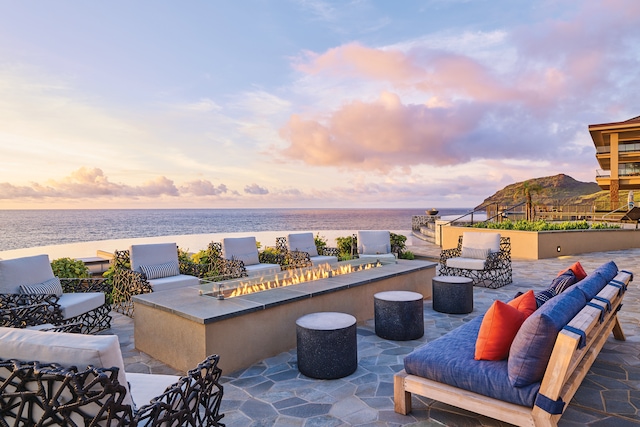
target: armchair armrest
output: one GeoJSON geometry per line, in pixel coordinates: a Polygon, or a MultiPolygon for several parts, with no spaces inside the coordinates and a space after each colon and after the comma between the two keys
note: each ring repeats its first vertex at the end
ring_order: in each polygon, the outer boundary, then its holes
{"type": "Polygon", "coordinates": [[[221,401],[223,396],[223,387],[218,383],[222,372],[217,366],[219,359],[219,355],[211,355],[194,369],[189,371],[188,374],[153,400],[150,404],[140,407],[134,417],[137,425],[168,425],[209,426],[219,426],[224,415],[219,413],[221,401]]]}
{"type": "Polygon", "coordinates": [[[320,255],[327,256],[332,256],[339,257],[340,251],[339,253],[339,248],[335,247],[326,247],[322,248],[320,255]]]}
{"type": "Polygon", "coordinates": [[[34,304],[11,307],[6,307],[0,308],[0,326],[18,328],[24,328],[28,326],[33,326],[50,323],[51,312],[48,304],[44,302],[34,304]]]}
{"type": "Polygon", "coordinates": [[[65,293],[96,292],[102,292],[110,296],[112,289],[112,284],[108,282],[105,278],[60,278],[61,284],[65,293]]]}
{"type": "Polygon", "coordinates": [[[283,264],[281,264],[283,269],[290,269],[307,267],[312,265],[309,253],[302,251],[288,251],[285,256],[283,264]]]}
{"type": "Polygon", "coordinates": [[[181,274],[189,275],[194,276],[200,278],[205,277],[209,270],[211,266],[203,264],[199,264],[189,261],[179,260],[179,269],[181,274]]]}
{"type": "Polygon", "coordinates": [[[62,322],[63,318],[61,308],[58,303],[59,297],[54,294],[0,294],[0,309],[2,326],[21,327],[32,326],[47,323],[56,324],[62,322]],[[33,314],[28,308],[34,309],[33,314]]]}
{"type": "Polygon", "coordinates": [[[461,249],[459,248],[453,248],[451,249],[445,249],[441,251],[440,258],[440,263],[442,264],[446,263],[446,260],[450,258],[460,257],[461,253],[461,249]]]}

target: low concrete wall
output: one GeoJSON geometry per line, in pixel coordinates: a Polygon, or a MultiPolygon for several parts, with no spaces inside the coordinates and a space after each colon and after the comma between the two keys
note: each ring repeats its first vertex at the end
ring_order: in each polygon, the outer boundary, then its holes
{"type": "Polygon", "coordinates": [[[464,232],[494,233],[498,232],[504,237],[510,237],[511,243],[511,257],[519,259],[540,259],[585,253],[640,248],[640,230],[622,229],[596,230],[577,230],[536,232],[509,230],[498,230],[447,226],[442,228],[442,249],[457,248],[458,238],[464,232]]]}

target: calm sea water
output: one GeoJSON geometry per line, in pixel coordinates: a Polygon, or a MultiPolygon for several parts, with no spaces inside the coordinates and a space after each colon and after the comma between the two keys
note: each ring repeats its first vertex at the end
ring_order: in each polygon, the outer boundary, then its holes
{"type": "MultiPolygon", "coordinates": [[[[342,230],[367,229],[410,230],[412,215],[424,215],[424,210],[418,209],[151,209],[147,210],[0,210],[0,251],[42,246],[115,239],[212,233],[289,230],[293,231],[316,230],[342,230]]],[[[455,209],[441,209],[440,215],[461,215],[469,210],[465,208],[455,209]]]]}

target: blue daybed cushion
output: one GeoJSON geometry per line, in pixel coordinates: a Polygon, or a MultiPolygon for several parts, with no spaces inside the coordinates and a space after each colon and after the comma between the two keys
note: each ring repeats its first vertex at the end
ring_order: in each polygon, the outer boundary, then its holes
{"type": "Polygon", "coordinates": [[[530,407],[532,407],[540,386],[540,382],[519,388],[512,387],[508,379],[507,360],[497,361],[479,361],[474,359],[476,342],[481,323],[484,315],[481,315],[441,337],[418,348],[405,357],[404,364],[407,373],[450,385],[501,400],[530,407]]]}
{"type": "Polygon", "coordinates": [[[600,266],[591,274],[577,284],[576,286],[582,290],[589,301],[601,291],[607,283],[614,279],[618,272],[618,269],[616,265],[613,261],[609,261],[609,262],[600,266]]]}
{"type": "Polygon", "coordinates": [[[508,375],[510,384],[516,387],[525,387],[531,384],[540,382],[543,377],[559,331],[586,305],[587,300],[584,294],[576,285],[548,301],[525,320],[512,343],[508,359],[508,375]]]}

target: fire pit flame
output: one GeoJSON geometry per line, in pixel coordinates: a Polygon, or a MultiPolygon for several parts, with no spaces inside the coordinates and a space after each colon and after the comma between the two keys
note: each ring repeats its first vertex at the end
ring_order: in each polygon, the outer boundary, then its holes
{"type": "Polygon", "coordinates": [[[267,290],[294,285],[339,275],[349,274],[355,272],[383,266],[379,260],[375,262],[357,265],[350,264],[338,266],[339,267],[333,270],[329,264],[322,265],[312,269],[298,270],[288,270],[282,278],[277,275],[271,279],[261,277],[258,284],[251,281],[240,282],[237,287],[230,292],[226,297],[230,298],[267,290]]]}

